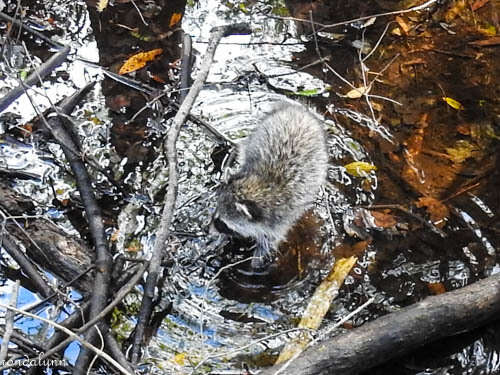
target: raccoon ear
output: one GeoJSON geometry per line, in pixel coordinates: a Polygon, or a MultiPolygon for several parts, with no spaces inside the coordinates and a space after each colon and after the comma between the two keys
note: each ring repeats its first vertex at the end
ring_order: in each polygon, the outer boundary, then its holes
{"type": "Polygon", "coordinates": [[[244,200],[236,203],[236,209],[241,212],[245,214],[248,218],[249,219],[254,221],[259,220],[263,217],[262,210],[259,206],[258,208],[257,204],[253,201],[249,200],[244,200]]]}

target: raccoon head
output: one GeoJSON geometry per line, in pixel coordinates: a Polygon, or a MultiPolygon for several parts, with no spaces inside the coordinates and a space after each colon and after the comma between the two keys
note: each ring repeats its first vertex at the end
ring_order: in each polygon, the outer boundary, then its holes
{"type": "Polygon", "coordinates": [[[255,227],[263,220],[264,216],[262,208],[253,200],[243,198],[239,193],[237,184],[230,181],[222,187],[220,191],[217,210],[214,216],[213,225],[219,232],[227,234],[238,234],[244,237],[255,237],[255,227]]]}

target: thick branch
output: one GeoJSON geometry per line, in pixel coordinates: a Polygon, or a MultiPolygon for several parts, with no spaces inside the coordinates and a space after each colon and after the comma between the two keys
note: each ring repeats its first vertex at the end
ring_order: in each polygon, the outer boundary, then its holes
{"type": "MultiPolygon", "coordinates": [[[[286,375],[333,374],[354,374],[373,367],[395,357],[405,354],[426,343],[474,329],[483,324],[498,317],[500,313],[500,274],[496,274],[466,287],[440,295],[429,297],[418,303],[404,308],[400,311],[386,315],[351,331],[314,346],[307,350],[286,368],[286,375]]],[[[276,374],[281,366],[275,366],[260,373],[262,375],[276,374]]]]}
{"type": "MultiPolygon", "coordinates": [[[[62,123],[62,119],[58,117],[51,117],[46,124],[54,137],[60,144],[71,167],[75,177],[80,195],[85,211],[96,253],[96,272],[90,310],[90,318],[97,316],[105,306],[109,292],[109,284],[112,260],[109,254],[100,207],[97,203],[90,178],[81,157],[77,152],[78,148],[71,136],[66,130],[62,123]]],[[[78,370],[85,368],[90,360],[89,351],[84,348],[82,348],[75,367],[75,373],[82,373],[78,370]]],[[[60,109],[65,114],[70,113],[73,102],[68,101],[69,105],[60,109]]],[[[91,342],[96,331],[93,330],[87,333],[87,339],[91,342]]]]}

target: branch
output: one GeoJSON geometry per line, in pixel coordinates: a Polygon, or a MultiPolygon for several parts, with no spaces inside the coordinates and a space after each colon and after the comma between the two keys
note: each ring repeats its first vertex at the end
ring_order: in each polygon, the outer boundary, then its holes
{"type": "Polygon", "coordinates": [[[11,104],[22,94],[25,92],[26,88],[32,86],[40,81],[44,77],[50,73],[65,60],[68,54],[69,54],[70,48],[66,46],[58,52],[52,56],[44,63],[39,67],[31,74],[30,74],[26,80],[21,82],[18,86],[14,88],[1,99],[0,100],[0,113],[2,112],[11,104]]]}
{"type": "MultiPolygon", "coordinates": [[[[500,312],[500,273],[499,273],[465,287],[436,296],[429,297],[420,302],[384,316],[355,329],[314,346],[307,350],[287,367],[286,375],[330,374],[341,375],[358,373],[409,352],[426,343],[474,329],[499,316],[500,312]]],[[[274,366],[259,373],[261,375],[274,375],[279,372],[281,366],[274,366]]]]}
{"type": "Polygon", "coordinates": [[[73,340],[77,340],[81,345],[94,352],[99,356],[103,358],[113,365],[116,369],[120,370],[125,375],[133,375],[107,354],[103,352],[99,349],[81,338],[76,334],[70,330],[63,326],[48,319],[43,318],[34,314],[29,313],[11,306],[0,303],[0,307],[8,309],[13,311],[41,321],[46,323],[62,331],[72,338],[73,340]]]}
{"type": "Polygon", "coordinates": [[[27,256],[18,247],[11,239],[11,236],[5,233],[0,240],[0,244],[3,246],[6,251],[16,262],[31,280],[36,287],[36,291],[40,293],[44,297],[54,294],[52,289],[38,271],[35,266],[27,256]]]}
{"type": "MultiPolygon", "coordinates": [[[[116,305],[118,305],[137,283],[142,276],[146,268],[146,264],[140,264],[136,273],[133,278],[128,281],[117,293],[112,302],[108,305],[95,317],[74,332],[78,334],[83,333],[112,311],[116,305]]],[[[61,350],[73,341],[72,337],[68,337],[53,347],[34,359],[41,361],[47,358],[61,350]]],[[[74,314],[68,319],[72,318],[72,322],[79,319],[79,314],[74,314]]],[[[8,366],[1,366],[0,371],[10,367],[8,366]]],[[[56,342],[52,338],[50,342],[56,342]]],[[[104,332],[108,331],[106,328],[104,332]]]]}
{"type": "MultiPolygon", "coordinates": [[[[7,358],[8,350],[8,345],[10,341],[13,332],[14,324],[14,317],[15,315],[12,310],[8,310],[5,317],[5,331],[2,339],[0,351],[0,363],[4,363],[7,358]]],[[[17,307],[17,302],[20,284],[19,280],[16,280],[12,287],[12,289],[9,303],[10,307],[17,307]]]]}
{"type": "Polygon", "coordinates": [[[181,128],[189,114],[191,108],[203,85],[207,78],[216,49],[222,37],[235,33],[250,33],[249,26],[242,24],[219,27],[212,29],[210,41],[202,61],[199,73],[188,94],[182,103],[176,115],[173,120],[167,135],[166,146],[169,170],[169,178],[165,204],[163,209],[162,216],[158,230],[156,240],[153,248],[140,312],[133,340],[132,353],[131,358],[133,363],[137,363],[146,325],[148,325],[151,317],[153,305],[154,291],[160,271],[162,258],[163,258],[167,240],[170,234],[170,226],[174,212],[177,193],[178,178],[177,169],[177,157],[176,142],[181,128]]]}
{"type": "MultiPolygon", "coordinates": [[[[106,304],[109,291],[109,285],[112,260],[108,251],[108,246],[105,234],[104,226],[100,208],[95,197],[90,178],[81,157],[78,152],[78,148],[71,136],[66,130],[60,117],[53,117],[44,123],[62,148],[67,160],[70,165],[75,177],[77,185],[85,211],[96,253],[96,273],[91,301],[91,306],[89,314],[90,318],[97,316],[102,310],[106,304]]],[[[86,367],[90,360],[89,351],[82,347],[75,366],[75,373],[81,373],[80,370],[86,367]]],[[[68,105],[60,109],[62,113],[71,113],[70,107],[75,103],[69,100],[68,105]]],[[[92,343],[96,331],[89,331],[86,338],[92,343]]]]}

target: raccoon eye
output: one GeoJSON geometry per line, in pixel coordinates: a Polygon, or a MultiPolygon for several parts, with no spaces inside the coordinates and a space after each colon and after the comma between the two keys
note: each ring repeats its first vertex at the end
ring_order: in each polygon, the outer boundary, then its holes
{"type": "Polygon", "coordinates": [[[216,218],[213,220],[213,224],[216,230],[220,233],[228,234],[232,234],[234,233],[223,221],[218,218],[216,218]]]}
{"type": "Polygon", "coordinates": [[[254,221],[258,221],[262,219],[263,217],[263,212],[261,208],[253,201],[249,200],[244,200],[236,204],[236,208],[240,211],[244,213],[250,220],[254,221]]]}

